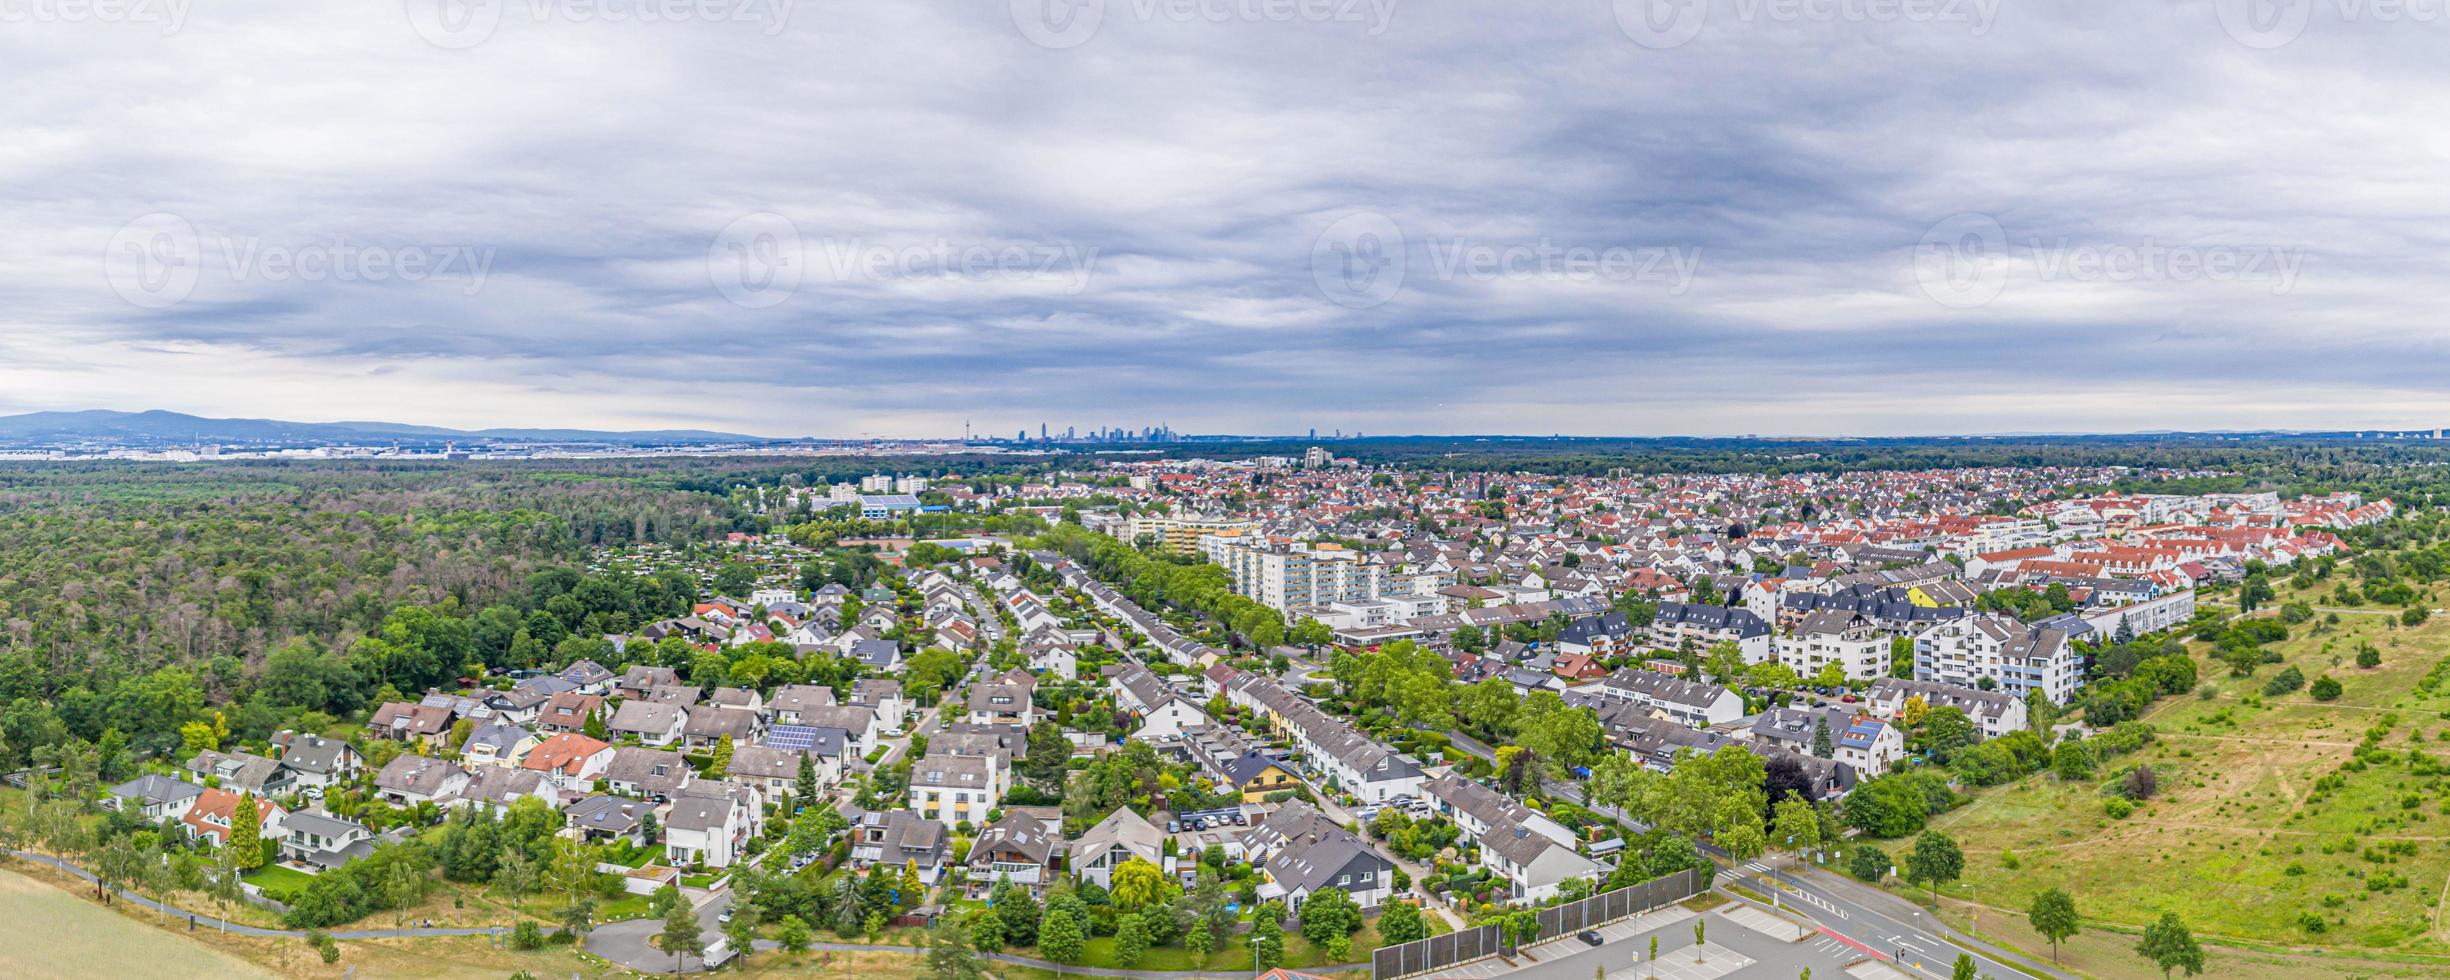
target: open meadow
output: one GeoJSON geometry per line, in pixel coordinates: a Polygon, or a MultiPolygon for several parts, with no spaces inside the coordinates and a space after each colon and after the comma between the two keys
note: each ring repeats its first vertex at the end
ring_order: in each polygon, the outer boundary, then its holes
{"type": "MultiPolygon", "coordinates": [[[[1965,879],[1941,889],[1946,896],[1980,904],[1992,924],[2022,913],[2037,892],[2054,886],[2070,892],[2088,923],[2134,931],[2166,912],[2177,912],[2204,941],[2279,949],[2330,950],[2386,958],[2396,955],[2450,970],[2450,931],[2443,920],[2450,882],[2450,677],[2425,691],[2419,682],[2450,658],[2450,616],[2409,628],[2390,610],[2342,610],[2291,626],[2290,637],[2270,647],[2285,659],[2238,678],[2196,643],[2202,689],[2158,703],[2147,716],[2159,735],[2147,748],[2104,766],[2094,780],[2069,783],[2047,773],[1978,792],[1972,803],[1933,820],[1933,827],[1958,839],[1966,854],[1965,879]],[[2153,767],[2159,792],[2122,821],[2105,812],[2109,784],[2138,763],[2153,767]],[[2301,672],[2308,686],[2269,694],[2265,686],[2289,666],[2301,672]],[[2315,679],[2328,676],[2341,686],[2336,700],[2318,701],[2311,692],[2315,679]],[[2379,666],[2358,667],[2355,653],[2368,643],[2381,653],[2379,666]]],[[[2315,594],[2283,592],[2283,601],[2311,600],[2315,594]]]]}

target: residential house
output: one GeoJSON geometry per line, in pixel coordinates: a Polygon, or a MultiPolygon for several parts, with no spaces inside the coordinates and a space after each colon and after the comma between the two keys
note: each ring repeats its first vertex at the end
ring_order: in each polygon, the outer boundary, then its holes
{"type": "Polygon", "coordinates": [[[227,844],[235,812],[242,800],[252,801],[257,810],[261,836],[281,837],[286,810],[268,799],[217,788],[208,788],[201,791],[179,820],[185,825],[189,839],[208,839],[216,846],[227,844]]]}
{"type": "MultiPolygon", "coordinates": [[[[675,865],[698,864],[713,868],[727,868],[742,856],[742,849],[753,832],[752,814],[762,803],[753,789],[733,786],[722,792],[705,795],[685,795],[672,801],[663,820],[666,859],[675,865]]],[[[725,784],[701,782],[700,786],[723,790],[725,784]]]]}
{"type": "Polygon", "coordinates": [[[572,732],[562,732],[544,740],[526,753],[520,764],[522,769],[538,773],[563,790],[574,793],[587,792],[598,779],[603,778],[615,754],[614,748],[605,742],[572,732]]]}
{"type": "Polygon", "coordinates": [[[724,738],[730,738],[735,747],[750,743],[756,735],[759,725],[759,714],[752,709],[708,706],[690,712],[683,727],[683,738],[686,748],[708,750],[715,748],[724,738]]]}
{"type": "Polygon", "coordinates": [[[511,805],[521,798],[538,798],[554,809],[560,809],[562,790],[541,772],[489,764],[474,770],[468,782],[447,805],[483,808],[497,817],[506,813],[511,805]]]}
{"type": "Polygon", "coordinates": [[[1920,698],[1928,708],[1954,707],[1964,712],[1986,740],[2028,728],[2029,710],[2026,701],[2012,694],[1932,681],[1882,677],[1866,691],[1866,707],[1876,715],[1893,720],[1902,717],[1909,699],[1920,698]]]}
{"type": "Polygon", "coordinates": [[[588,718],[601,710],[605,700],[602,696],[575,691],[555,695],[547,701],[538,714],[538,727],[544,731],[556,733],[583,731],[588,718]]]}
{"type": "Polygon", "coordinates": [[[1291,802],[1268,814],[1243,840],[1265,877],[1257,893],[1262,900],[1279,899],[1296,912],[1307,897],[1327,888],[1346,892],[1361,908],[1375,908],[1392,894],[1394,865],[1364,840],[1344,830],[1307,803],[1291,802]]]}
{"type": "Polygon", "coordinates": [[[602,777],[614,793],[660,800],[674,798],[695,779],[694,773],[680,752],[619,745],[614,751],[602,777]]]}
{"type": "Polygon", "coordinates": [[[911,809],[950,828],[965,823],[974,825],[984,822],[986,814],[997,806],[1007,787],[1008,768],[997,758],[939,753],[932,750],[914,764],[909,775],[908,799],[911,809]]]}
{"type": "Polygon", "coordinates": [[[1633,702],[1683,724],[1701,726],[1716,725],[1734,721],[1744,715],[1743,697],[1728,688],[1654,671],[1627,668],[1618,670],[1596,687],[1596,694],[1633,702]]]}
{"type": "Polygon", "coordinates": [[[622,674],[617,685],[618,690],[624,697],[632,699],[644,698],[654,687],[676,685],[680,682],[677,673],[671,668],[639,665],[630,667],[622,674]]]}
{"type": "Polygon", "coordinates": [[[345,740],[284,730],[273,737],[273,745],[280,751],[279,760],[282,766],[293,773],[300,787],[326,787],[355,780],[364,770],[365,762],[361,753],[345,740]]]}
{"type": "Polygon", "coordinates": [[[458,793],[471,779],[470,774],[455,764],[439,758],[403,754],[396,757],[375,776],[374,785],[378,796],[396,805],[409,806],[425,802],[440,802],[458,793]]]}
{"type": "Polygon", "coordinates": [[[1102,887],[1111,887],[1113,870],[1134,857],[1162,868],[1163,832],[1126,806],[1118,809],[1083,834],[1070,847],[1072,870],[1081,880],[1094,882],[1102,887]]]}
{"type": "Polygon", "coordinates": [[[356,858],[370,855],[375,848],[373,832],[356,821],[339,818],[317,810],[308,810],[288,815],[278,842],[278,851],[283,860],[309,864],[324,869],[337,868],[356,858]]]}
{"type": "Polygon", "coordinates": [[[834,691],[829,687],[814,685],[786,685],[777,689],[767,703],[766,710],[775,724],[804,725],[803,715],[812,709],[836,706],[837,701],[834,691]]]}
{"type": "Polygon", "coordinates": [[[567,825],[562,833],[586,842],[619,841],[635,845],[645,844],[642,831],[645,818],[653,812],[654,806],[648,802],[611,795],[590,796],[573,804],[563,810],[567,825]]]}
{"type": "Polygon", "coordinates": [[[689,713],[678,705],[634,700],[624,702],[606,725],[607,733],[617,738],[634,735],[642,745],[657,747],[670,746],[682,737],[689,713]]]}
{"type": "Polygon", "coordinates": [[[106,807],[138,815],[150,822],[157,823],[164,819],[182,819],[204,791],[203,787],[166,776],[148,774],[110,788],[109,795],[103,802],[106,807]]]}
{"type": "Polygon", "coordinates": [[[460,747],[462,761],[470,767],[499,767],[517,769],[526,755],[538,744],[537,735],[517,725],[498,721],[476,729],[460,747]]]}
{"type": "Polygon", "coordinates": [[[1501,821],[1478,838],[1478,863],[1508,881],[1513,899],[1534,906],[1556,896],[1562,883],[1574,879],[1598,880],[1606,870],[1588,858],[1581,856],[1570,846],[1521,825],[1501,821]]]}
{"type": "Polygon", "coordinates": [[[296,787],[297,774],[283,767],[280,761],[243,752],[225,753],[213,750],[203,750],[186,766],[204,785],[264,796],[285,795],[296,787]]]}
{"type": "Polygon", "coordinates": [[[874,713],[878,727],[885,736],[892,737],[903,734],[909,703],[904,697],[902,682],[894,679],[869,678],[854,681],[848,704],[870,708],[874,713]]]}
{"type": "Polygon", "coordinates": [[[1891,638],[1860,612],[1829,607],[1808,612],[1789,637],[1782,638],[1778,645],[1778,659],[1808,681],[1833,663],[1842,670],[1848,680],[1868,680],[1889,675],[1891,638]]]}
{"type": "MultiPolygon", "coordinates": [[[[973,892],[982,892],[1003,877],[1036,893],[1055,880],[1065,847],[1061,809],[1056,807],[1008,807],[1000,819],[984,828],[975,840],[968,856],[969,879],[973,892]]],[[[928,827],[941,825],[922,821],[928,827]]]]}
{"type": "Polygon", "coordinates": [[[368,723],[369,732],[375,737],[401,741],[425,742],[429,747],[440,747],[457,718],[448,706],[403,702],[386,702],[376,709],[368,723]]]}
{"type": "Polygon", "coordinates": [[[967,697],[968,721],[976,723],[1031,725],[1038,719],[1032,699],[1036,685],[1036,678],[1024,671],[1014,670],[973,685],[967,697]]]}
{"type": "Polygon", "coordinates": [[[951,858],[951,849],[944,824],[905,810],[863,813],[852,828],[850,859],[855,869],[913,867],[923,885],[932,886],[939,882],[951,858]]]}

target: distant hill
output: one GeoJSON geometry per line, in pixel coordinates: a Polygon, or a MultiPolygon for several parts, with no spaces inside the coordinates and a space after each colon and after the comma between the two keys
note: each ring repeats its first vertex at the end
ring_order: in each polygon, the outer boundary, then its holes
{"type": "Polygon", "coordinates": [[[128,412],[93,410],[0,416],[0,444],[25,445],[98,442],[137,445],[193,444],[256,445],[340,444],[381,444],[397,441],[426,442],[583,442],[617,444],[759,443],[772,441],[763,437],[698,430],[612,431],[564,429],[506,429],[464,430],[381,422],[308,423],[263,419],[214,419],[164,411],[128,412]]]}

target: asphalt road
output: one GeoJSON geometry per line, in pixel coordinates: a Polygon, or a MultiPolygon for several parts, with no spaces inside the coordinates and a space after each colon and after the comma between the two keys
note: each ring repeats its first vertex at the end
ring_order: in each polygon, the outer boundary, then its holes
{"type": "MultiPolygon", "coordinates": [[[[1958,952],[1974,952],[1978,970],[2002,978],[2030,971],[2059,977],[2067,975],[2036,962],[2013,968],[1992,957],[1942,938],[1929,913],[1886,893],[1827,873],[1811,872],[1801,877],[1779,870],[1777,878],[1806,897],[1795,906],[1835,936],[1911,973],[1946,980],[1958,952]]],[[[1460,732],[1449,732],[1453,744],[1475,757],[1494,760],[1490,747],[1460,732]]],[[[1558,799],[1581,800],[1582,788],[1544,776],[1545,790],[1558,799]]],[[[1725,852],[1705,844],[1702,850],[1736,869],[1721,876],[1751,877],[1758,873],[1751,867],[1732,861],[1725,852]]],[[[1608,805],[1586,805],[1590,809],[1644,832],[1649,826],[1608,805]]],[[[1756,880],[1752,886],[1758,891],[1766,887],[1756,880]]]]}

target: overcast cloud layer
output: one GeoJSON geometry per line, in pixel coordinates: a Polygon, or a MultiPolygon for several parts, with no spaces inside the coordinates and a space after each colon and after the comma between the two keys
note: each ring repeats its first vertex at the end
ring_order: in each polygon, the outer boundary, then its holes
{"type": "Polygon", "coordinates": [[[1553,4],[1353,0],[964,0],[851,4],[761,0],[334,0],[320,3],[0,1],[0,412],[98,407],[479,426],[703,427],[768,434],[917,436],[1155,422],[1194,432],[1911,433],[2450,425],[2450,257],[2449,0],[2386,8],[2351,3],[1966,0],[1574,0],[1553,4]]]}

